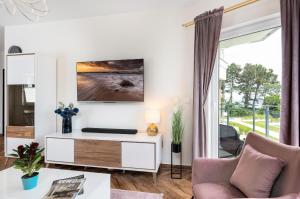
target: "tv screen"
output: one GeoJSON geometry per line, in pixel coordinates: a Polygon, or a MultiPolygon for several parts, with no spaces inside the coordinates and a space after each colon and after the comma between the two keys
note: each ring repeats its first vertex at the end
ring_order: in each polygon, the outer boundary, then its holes
{"type": "Polygon", "coordinates": [[[144,101],[144,63],[143,59],[129,59],[127,60],[119,60],[101,61],[79,62],[77,64],[77,97],[78,101],[102,101],[106,102],[123,101],[144,101]]]}

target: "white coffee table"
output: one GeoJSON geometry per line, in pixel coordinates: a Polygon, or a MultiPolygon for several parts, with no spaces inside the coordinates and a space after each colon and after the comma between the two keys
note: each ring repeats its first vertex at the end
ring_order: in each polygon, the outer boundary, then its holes
{"type": "Polygon", "coordinates": [[[67,170],[55,169],[42,168],[39,172],[39,179],[38,186],[31,190],[23,190],[22,186],[21,177],[23,174],[19,171],[13,168],[8,168],[0,172],[0,199],[42,199],[49,190],[53,181],[58,179],[71,177],[79,175],[84,174],[86,178],[86,181],[84,185],[84,192],[85,193],[75,198],[82,199],[110,199],[110,174],[104,174],[88,172],[74,171],[67,170]]]}

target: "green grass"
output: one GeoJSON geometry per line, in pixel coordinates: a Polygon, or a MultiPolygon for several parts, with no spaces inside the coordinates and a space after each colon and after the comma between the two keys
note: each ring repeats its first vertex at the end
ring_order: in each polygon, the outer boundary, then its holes
{"type": "Polygon", "coordinates": [[[250,132],[252,132],[252,128],[247,127],[235,122],[231,122],[233,121],[229,122],[229,125],[235,127],[236,127],[240,134],[246,134],[250,132]]]}
{"type": "MultiPolygon", "coordinates": [[[[271,123],[272,122],[280,122],[280,118],[274,118],[271,116],[269,118],[271,123]]],[[[255,117],[257,119],[265,119],[265,115],[263,114],[256,114],[255,117]]],[[[254,119],[253,118],[252,114],[251,116],[248,116],[238,117],[246,120],[254,119]]]]}
{"type": "MultiPolygon", "coordinates": [[[[269,125],[269,130],[276,132],[279,132],[280,130],[281,129],[277,126],[269,125]]],[[[265,128],[265,122],[263,121],[258,121],[254,123],[256,124],[255,125],[259,127],[265,128]]],[[[252,124],[252,121],[244,121],[245,123],[252,124]]]]}
{"type": "MultiPolygon", "coordinates": [[[[248,127],[238,123],[231,121],[230,120],[229,125],[235,127],[237,130],[239,134],[245,135],[253,131],[252,128],[248,127]]],[[[245,123],[253,125],[252,124],[253,117],[251,114],[250,116],[246,116],[236,117],[234,118],[239,118],[245,123]]],[[[271,131],[278,132],[280,131],[280,128],[277,126],[273,125],[269,125],[269,128],[271,131]]],[[[269,119],[270,123],[278,123],[280,122],[280,118],[274,118],[270,115],[269,119]]],[[[256,121],[255,124],[258,127],[265,128],[265,121],[256,121]]],[[[265,115],[263,114],[256,114],[255,117],[258,120],[265,120],[265,115]]],[[[260,135],[265,136],[265,132],[263,132],[256,130],[256,133],[260,135]]],[[[223,117],[219,118],[222,119],[220,120],[226,122],[227,120],[227,118],[223,116],[223,117]]],[[[278,138],[277,138],[270,136],[268,137],[276,141],[278,141],[278,138]]]]}
{"type": "MultiPolygon", "coordinates": [[[[276,132],[279,132],[280,131],[280,127],[272,125],[269,125],[269,130],[276,132]]],[[[260,127],[265,128],[265,121],[256,121],[255,124],[256,126],[260,127]]],[[[252,126],[253,122],[251,121],[242,121],[248,124],[251,124],[252,126]]]]}
{"type": "MultiPolygon", "coordinates": [[[[256,114],[255,117],[257,119],[265,119],[265,115],[261,114],[256,114]]],[[[238,118],[242,118],[248,120],[249,119],[253,119],[253,115],[249,115],[251,116],[246,116],[240,117],[238,118]]]]}
{"type": "MultiPolygon", "coordinates": [[[[235,127],[237,130],[239,134],[243,134],[246,135],[251,132],[253,132],[252,128],[247,127],[235,122],[231,122],[233,121],[229,122],[229,125],[235,127]]],[[[265,133],[263,132],[257,131],[257,130],[254,132],[262,136],[265,136],[265,133]]],[[[278,139],[274,137],[270,136],[268,137],[276,141],[278,141],[278,139]]]]}

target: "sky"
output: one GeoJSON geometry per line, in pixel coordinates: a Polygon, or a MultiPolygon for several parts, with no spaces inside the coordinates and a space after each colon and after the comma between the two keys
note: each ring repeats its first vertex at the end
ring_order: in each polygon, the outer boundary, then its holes
{"type": "Polygon", "coordinates": [[[281,53],[281,29],[279,29],[263,41],[252,43],[247,43],[240,45],[233,46],[229,48],[224,49],[224,59],[228,64],[235,63],[241,65],[242,67],[247,63],[257,64],[261,64],[267,68],[273,69],[274,73],[278,75],[278,80],[281,81],[281,66],[282,62],[281,53]]]}

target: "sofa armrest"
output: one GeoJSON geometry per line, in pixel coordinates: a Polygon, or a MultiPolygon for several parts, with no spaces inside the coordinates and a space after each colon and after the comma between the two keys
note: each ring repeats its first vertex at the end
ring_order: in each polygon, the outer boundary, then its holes
{"type": "Polygon", "coordinates": [[[209,183],[229,181],[230,178],[235,169],[238,162],[238,158],[226,159],[210,159],[198,158],[200,159],[196,159],[193,161],[192,172],[192,183],[193,185],[203,183],[209,183]]]}
{"type": "MultiPolygon", "coordinates": [[[[299,194],[293,193],[291,194],[290,194],[279,197],[273,198],[276,199],[300,199],[300,192],[299,194]]],[[[257,198],[247,198],[250,199],[259,199],[257,198]]],[[[245,199],[243,198],[235,198],[238,199],[245,199]]],[[[260,199],[262,199],[261,197],[260,199]]]]}

